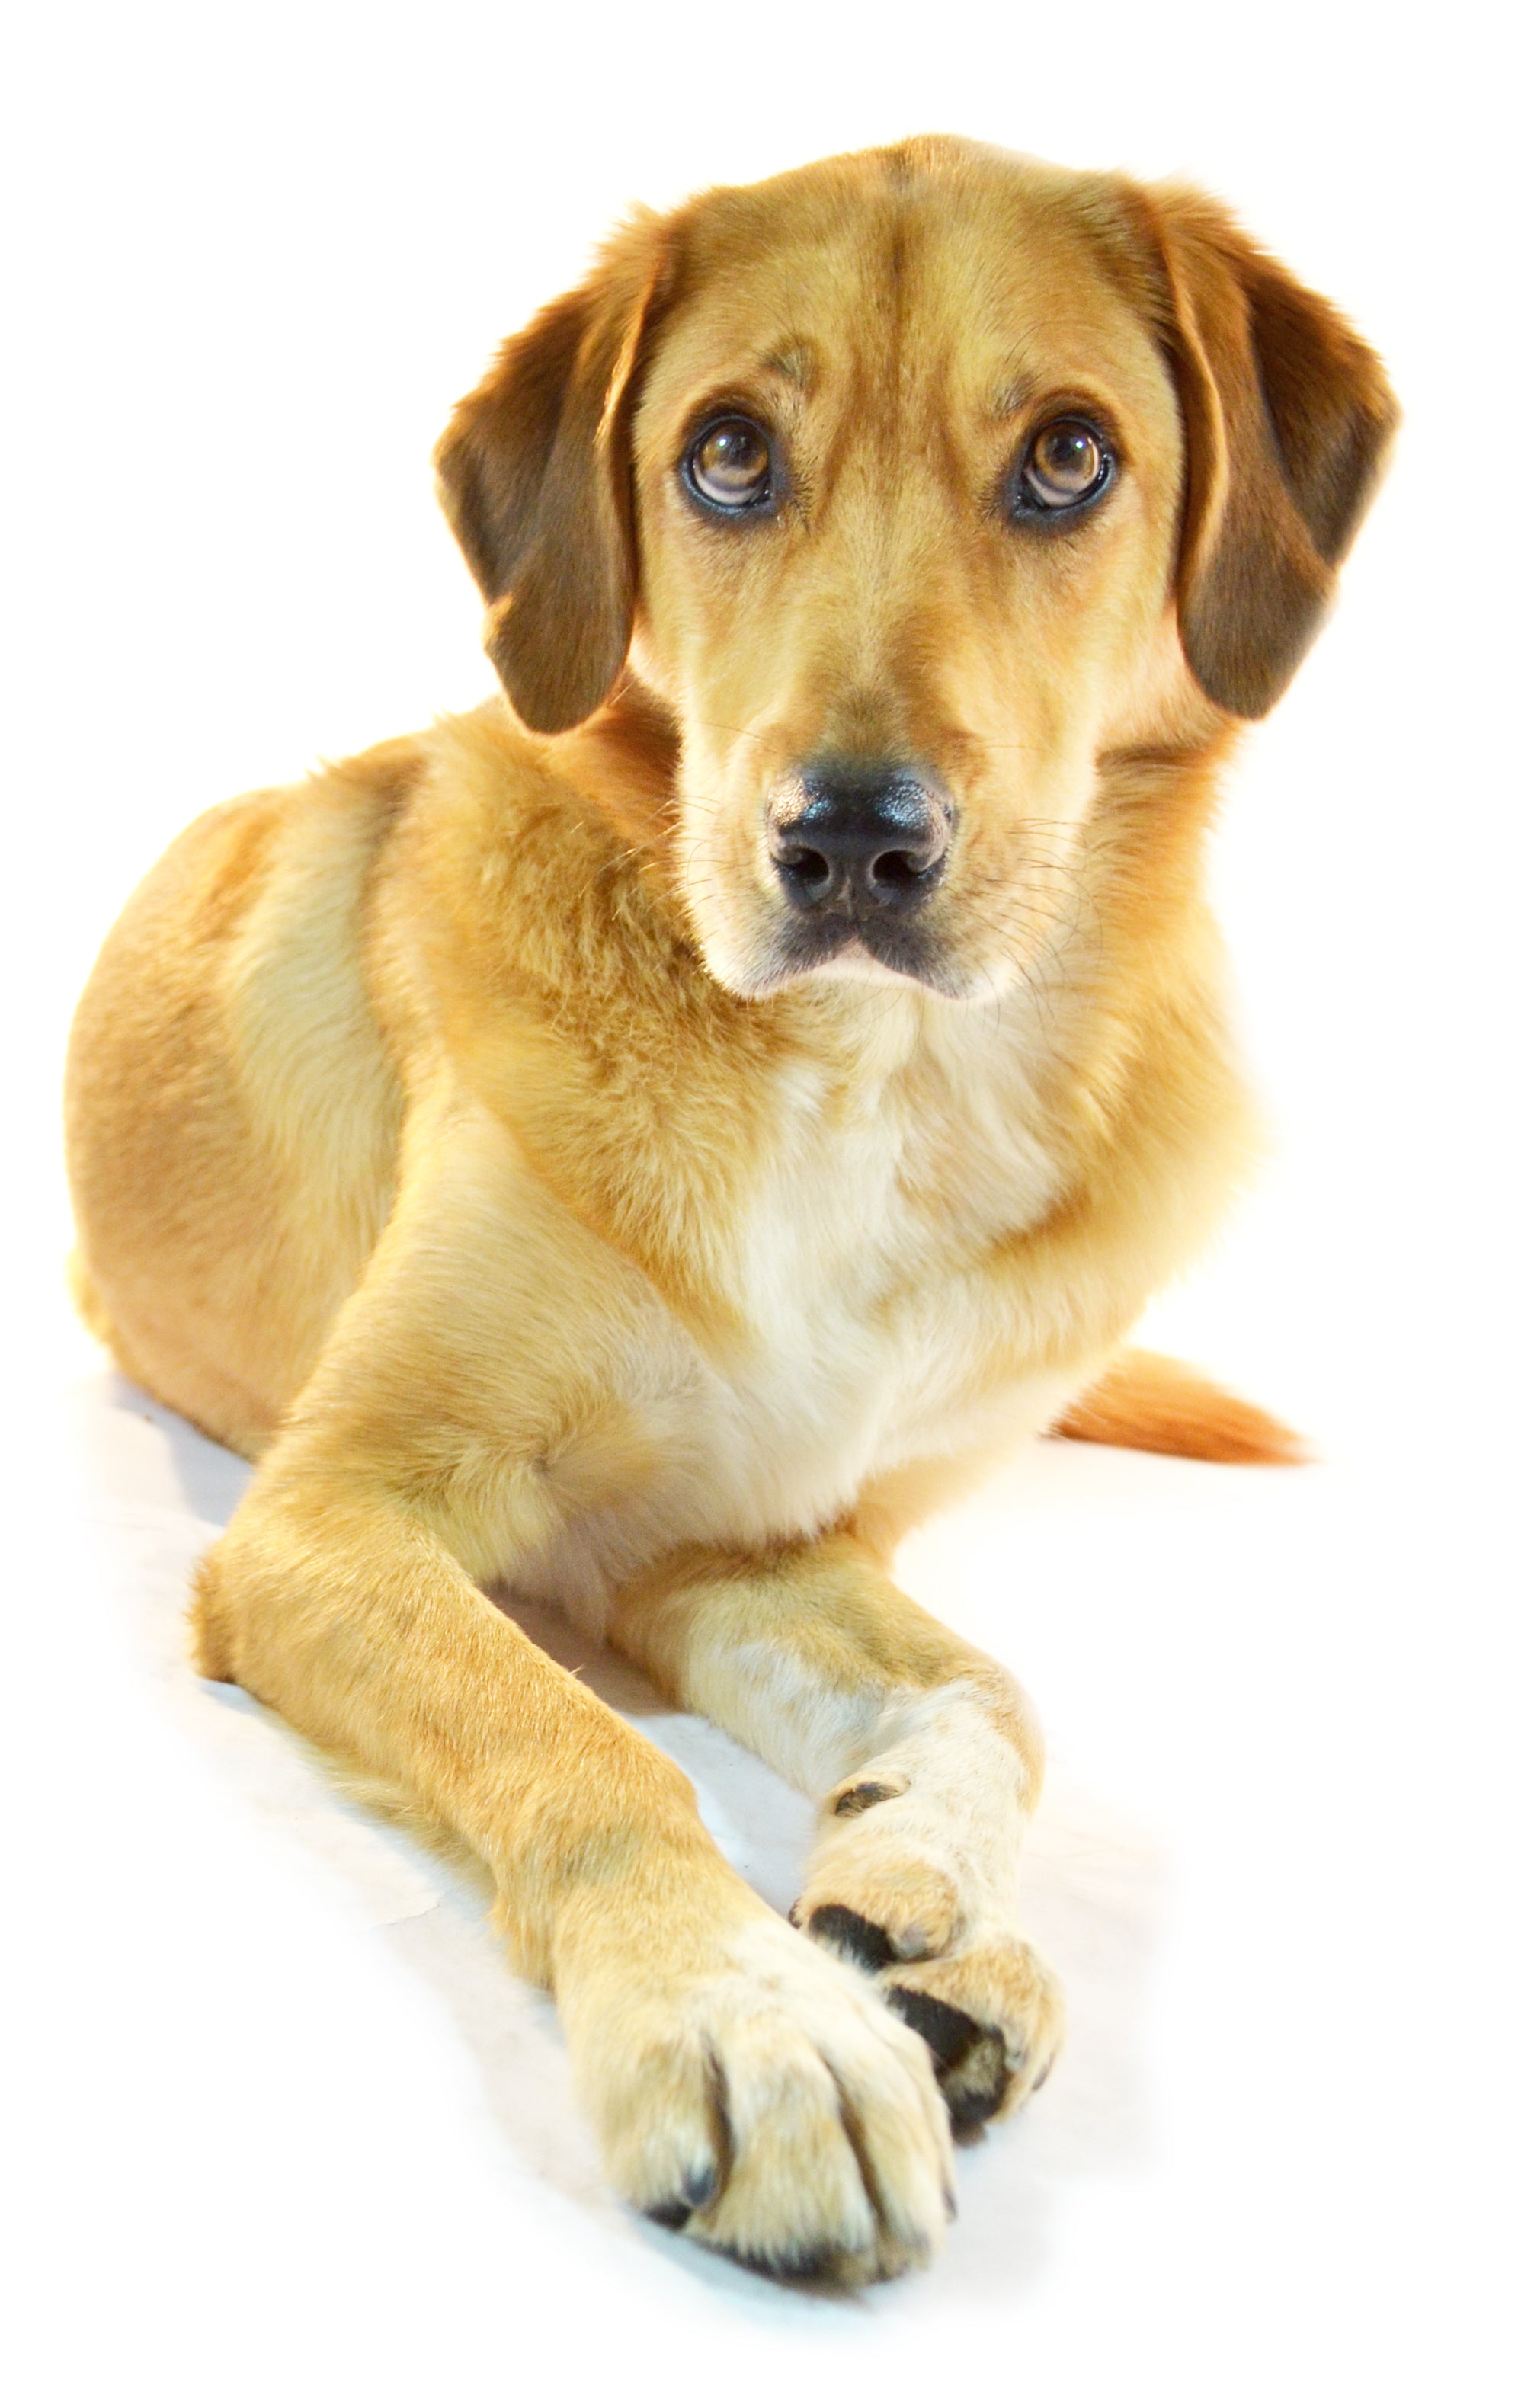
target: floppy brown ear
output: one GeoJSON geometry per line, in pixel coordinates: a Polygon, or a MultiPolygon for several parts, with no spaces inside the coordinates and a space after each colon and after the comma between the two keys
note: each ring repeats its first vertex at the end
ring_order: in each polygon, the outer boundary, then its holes
{"type": "Polygon", "coordinates": [[[580,724],[602,703],[624,664],[631,635],[637,577],[628,423],[631,385],[664,265],[659,223],[648,214],[614,236],[583,285],[542,309],[526,329],[504,344],[489,375],[459,406],[435,453],[440,499],[488,605],[484,644],[516,712],[535,731],[552,734],[580,724]]]}
{"type": "Polygon", "coordinates": [[[1147,214],[1170,288],[1166,337],[1187,432],[1187,485],[1177,574],[1180,627],[1186,658],[1205,693],[1230,713],[1257,719],[1277,702],[1312,641],[1332,592],[1335,570],[1347,552],[1373,493],[1398,412],[1380,362],[1326,301],[1300,285],[1209,199],[1182,189],[1159,186],[1145,194],[1147,214]]]}

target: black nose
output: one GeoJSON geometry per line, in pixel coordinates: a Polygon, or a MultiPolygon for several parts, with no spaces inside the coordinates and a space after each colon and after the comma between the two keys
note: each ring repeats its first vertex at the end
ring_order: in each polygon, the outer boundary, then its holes
{"type": "Polygon", "coordinates": [[[810,913],[823,911],[856,919],[913,910],[924,901],[941,877],[952,831],[952,812],[940,793],[921,772],[905,767],[850,764],[804,769],[780,781],[769,808],[769,853],[781,888],[794,908],[810,913]]]}

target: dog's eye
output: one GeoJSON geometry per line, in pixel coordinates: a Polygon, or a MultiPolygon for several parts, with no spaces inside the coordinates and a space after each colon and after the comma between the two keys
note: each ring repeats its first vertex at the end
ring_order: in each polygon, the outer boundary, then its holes
{"type": "Polygon", "coordinates": [[[1096,431],[1083,421],[1067,417],[1050,422],[1034,436],[1024,457],[1014,488],[1014,508],[1026,514],[1064,511],[1093,499],[1110,482],[1113,458],[1096,431]]]}
{"type": "Polygon", "coordinates": [[[772,458],[769,441],[758,425],[744,418],[729,414],[706,425],[688,448],[682,466],[687,483],[701,501],[728,513],[754,509],[770,500],[772,488],[772,458]]]}

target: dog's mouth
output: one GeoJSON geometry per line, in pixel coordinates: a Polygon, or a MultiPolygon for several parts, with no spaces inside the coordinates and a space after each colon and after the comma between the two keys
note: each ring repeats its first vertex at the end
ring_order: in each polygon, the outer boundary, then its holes
{"type": "Polygon", "coordinates": [[[943,945],[919,924],[882,920],[861,921],[842,912],[787,924],[777,935],[771,949],[775,983],[786,982],[821,973],[878,982],[884,977],[906,980],[935,989],[951,989],[955,985],[943,945]]]}
{"type": "Polygon", "coordinates": [[[952,999],[967,1000],[985,991],[985,980],[961,961],[943,937],[919,923],[859,922],[841,914],[785,922],[769,927],[758,944],[751,944],[739,961],[714,959],[705,945],[709,967],[728,990],[754,999],[806,983],[838,984],[852,982],[884,988],[905,984],[952,999]]]}

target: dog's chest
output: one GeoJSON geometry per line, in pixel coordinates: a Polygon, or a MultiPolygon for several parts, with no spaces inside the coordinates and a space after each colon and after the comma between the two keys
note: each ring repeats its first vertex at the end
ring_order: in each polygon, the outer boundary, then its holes
{"type": "Polygon", "coordinates": [[[649,1318],[628,1350],[621,1405],[641,1436],[634,1476],[570,1514],[539,1560],[517,1568],[515,1586],[551,1597],[576,1618],[596,1627],[619,1580],[681,1543],[755,1546],[825,1527],[894,1467],[977,1448],[1040,1426],[1048,1412],[1047,1381],[1021,1379],[1008,1337],[1007,1279],[998,1257],[1011,1235],[1042,1220],[1059,1190],[1056,1168],[1017,1091],[942,1088],[885,1079],[856,1088],[791,1064],[774,1098],[767,1143],[753,1153],[715,1252],[723,1307],[705,1340],[649,1293],[649,1318]]]}
{"type": "Polygon", "coordinates": [[[834,1512],[877,1471],[967,1441],[969,1401],[983,1402],[985,1354],[996,1315],[996,1248],[1010,1234],[1043,1217],[1056,1191],[1055,1168],[1013,1094],[955,1103],[938,1088],[895,1082],[844,1096],[816,1074],[792,1067],[765,1157],[756,1167],[732,1235],[730,1291],[741,1337],[709,1356],[708,1479],[753,1502],[771,1526],[795,1526],[834,1512]]]}

